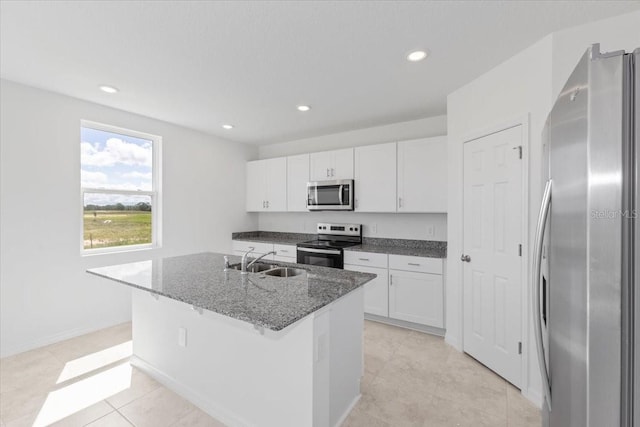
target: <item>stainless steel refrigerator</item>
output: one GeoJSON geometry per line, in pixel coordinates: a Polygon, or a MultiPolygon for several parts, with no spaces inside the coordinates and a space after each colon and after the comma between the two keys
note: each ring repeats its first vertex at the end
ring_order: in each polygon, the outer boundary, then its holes
{"type": "Polygon", "coordinates": [[[640,290],[637,285],[640,266],[640,229],[637,218],[640,198],[638,170],[640,150],[639,136],[640,94],[640,48],[628,55],[624,51],[601,53],[597,43],[587,50],[568,80],[548,117],[543,136],[543,176],[546,180],[534,247],[532,290],[534,324],[544,395],[542,425],[553,427],[579,427],[640,426],[640,290]]]}

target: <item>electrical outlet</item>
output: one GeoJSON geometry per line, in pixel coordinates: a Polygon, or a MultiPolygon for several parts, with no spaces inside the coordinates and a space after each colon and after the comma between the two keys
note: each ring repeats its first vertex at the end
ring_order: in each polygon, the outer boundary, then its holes
{"type": "Polygon", "coordinates": [[[377,228],[377,224],[375,223],[374,222],[371,226],[372,235],[373,234],[377,234],[378,230],[377,228]]]}
{"type": "Polygon", "coordinates": [[[433,225],[428,225],[426,231],[427,238],[428,237],[434,237],[435,235],[435,226],[433,225]]]}
{"type": "Polygon", "coordinates": [[[187,345],[187,332],[186,328],[179,328],[178,331],[178,345],[181,347],[186,347],[187,345]]]}

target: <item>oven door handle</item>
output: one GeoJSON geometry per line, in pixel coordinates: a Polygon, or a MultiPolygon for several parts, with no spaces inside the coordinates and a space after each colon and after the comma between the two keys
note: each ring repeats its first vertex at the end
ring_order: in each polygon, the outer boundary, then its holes
{"type": "Polygon", "coordinates": [[[299,247],[298,246],[297,251],[301,252],[316,253],[325,254],[340,255],[340,250],[320,249],[319,249],[299,247]]]}
{"type": "Polygon", "coordinates": [[[343,205],[343,189],[344,185],[340,185],[339,188],[339,205],[343,205]]]}

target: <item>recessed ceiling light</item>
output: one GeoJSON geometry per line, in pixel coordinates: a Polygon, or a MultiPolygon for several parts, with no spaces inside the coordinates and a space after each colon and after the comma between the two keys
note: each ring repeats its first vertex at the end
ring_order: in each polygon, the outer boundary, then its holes
{"type": "Polygon", "coordinates": [[[227,130],[233,129],[234,127],[233,125],[229,124],[226,124],[222,125],[223,128],[227,130]]]}
{"type": "Polygon", "coordinates": [[[299,111],[304,112],[308,111],[312,108],[310,106],[306,105],[300,105],[296,107],[299,111]]]}
{"type": "Polygon", "coordinates": [[[103,91],[111,94],[119,92],[120,91],[116,88],[112,86],[104,85],[99,86],[99,88],[103,91]]]}
{"type": "Polygon", "coordinates": [[[426,51],[418,50],[419,51],[414,51],[408,54],[406,59],[412,62],[417,62],[422,60],[426,58],[428,54],[427,53],[426,51]]]}

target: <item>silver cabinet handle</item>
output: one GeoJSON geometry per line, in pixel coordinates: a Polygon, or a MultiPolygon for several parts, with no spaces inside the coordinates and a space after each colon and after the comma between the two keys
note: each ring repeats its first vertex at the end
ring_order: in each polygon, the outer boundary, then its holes
{"type": "Polygon", "coordinates": [[[541,310],[541,305],[540,301],[541,295],[540,289],[541,281],[541,269],[542,251],[544,240],[544,235],[548,217],[551,200],[552,184],[552,179],[546,183],[538,219],[534,243],[534,251],[532,273],[532,294],[534,325],[537,351],[543,386],[543,390],[549,411],[551,411],[551,395],[550,382],[543,344],[541,310]]]}
{"type": "Polygon", "coordinates": [[[284,253],[288,253],[290,251],[286,250],[280,250],[280,252],[284,253]]]}
{"type": "Polygon", "coordinates": [[[370,261],[370,259],[368,258],[359,258],[359,260],[364,261],[370,261]]]}
{"type": "Polygon", "coordinates": [[[391,287],[393,284],[393,275],[389,275],[389,280],[390,282],[389,283],[391,287]]]}
{"type": "Polygon", "coordinates": [[[420,264],[418,263],[408,263],[408,265],[413,266],[420,266],[420,264]]]}
{"type": "Polygon", "coordinates": [[[331,169],[327,168],[326,176],[329,177],[330,175],[330,170],[331,169]]]}
{"type": "Polygon", "coordinates": [[[269,208],[269,201],[266,201],[266,207],[269,208]]]}
{"type": "Polygon", "coordinates": [[[264,200],[263,199],[262,207],[265,208],[266,208],[266,205],[264,200]]]}
{"type": "Polygon", "coordinates": [[[334,177],[335,175],[335,169],[333,168],[331,168],[331,176],[334,177]]]}
{"type": "Polygon", "coordinates": [[[402,208],[403,206],[403,202],[402,197],[399,197],[399,207],[402,208]]]}
{"type": "Polygon", "coordinates": [[[460,260],[464,262],[470,262],[471,260],[470,256],[468,255],[466,255],[462,254],[460,260]]]}

